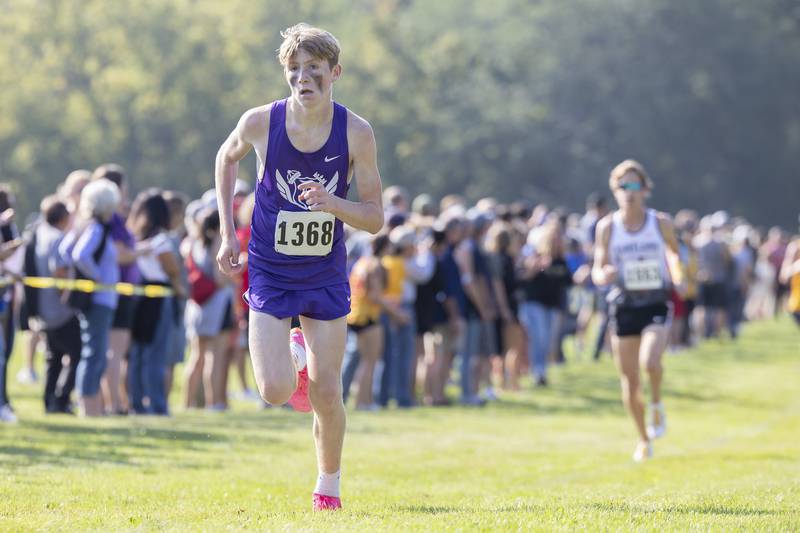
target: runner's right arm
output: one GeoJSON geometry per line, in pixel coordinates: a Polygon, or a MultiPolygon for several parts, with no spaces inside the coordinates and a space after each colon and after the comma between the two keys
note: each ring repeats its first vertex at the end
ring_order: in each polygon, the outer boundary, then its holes
{"type": "Polygon", "coordinates": [[[222,242],[217,258],[218,265],[223,273],[228,274],[238,273],[243,269],[242,264],[239,260],[240,246],[236,235],[233,214],[233,205],[234,187],[238,172],[239,161],[243,159],[256,142],[266,142],[268,127],[268,119],[271,106],[267,105],[249,110],[242,115],[236,127],[221,146],[217,154],[215,164],[215,184],[220,220],[220,227],[222,242]]]}
{"type": "Polygon", "coordinates": [[[609,259],[608,248],[610,239],[611,217],[607,216],[600,220],[597,225],[596,233],[597,237],[596,239],[594,264],[592,270],[592,280],[595,285],[600,286],[605,286],[614,282],[616,278],[616,268],[609,263],[609,259]]]}

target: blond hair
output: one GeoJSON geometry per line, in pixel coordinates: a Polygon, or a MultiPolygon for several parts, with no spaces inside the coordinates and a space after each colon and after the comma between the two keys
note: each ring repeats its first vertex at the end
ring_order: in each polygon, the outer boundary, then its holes
{"type": "Polygon", "coordinates": [[[278,59],[284,67],[301,48],[316,58],[327,60],[331,69],[339,63],[340,46],[338,40],[329,32],[320,28],[313,27],[305,23],[299,23],[284,30],[280,33],[284,40],[278,50],[278,59]]]}
{"type": "Polygon", "coordinates": [[[630,159],[628,159],[618,164],[610,173],[609,184],[611,191],[615,189],[618,183],[627,173],[631,172],[637,175],[643,187],[648,191],[653,189],[654,185],[644,168],[642,164],[637,161],[630,159]]]}
{"type": "Polygon", "coordinates": [[[91,179],[91,174],[90,170],[80,169],[78,170],[74,170],[69,173],[62,184],[59,185],[58,190],[58,195],[65,199],[71,196],[79,196],[83,188],[88,184],[91,179]]]}
{"type": "Polygon", "coordinates": [[[541,233],[538,239],[538,244],[535,248],[539,255],[557,258],[563,257],[564,251],[562,234],[563,228],[561,223],[556,216],[546,222],[541,228],[541,233]]]}

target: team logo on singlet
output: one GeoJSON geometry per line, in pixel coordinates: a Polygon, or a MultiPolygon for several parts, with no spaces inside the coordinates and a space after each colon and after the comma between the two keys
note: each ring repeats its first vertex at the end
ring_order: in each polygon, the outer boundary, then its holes
{"type": "Polygon", "coordinates": [[[339,181],[338,170],[334,175],[327,183],[325,177],[321,174],[315,171],[312,177],[304,176],[298,170],[286,170],[287,178],[285,179],[276,167],[276,181],[279,192],[284,199],[296,206],[306,210],[310,209],[304,201],[299,198],[301,191],[298,187],[303,183],[317,183],[323,185],[330,194],[334,194],[339,181]]]}

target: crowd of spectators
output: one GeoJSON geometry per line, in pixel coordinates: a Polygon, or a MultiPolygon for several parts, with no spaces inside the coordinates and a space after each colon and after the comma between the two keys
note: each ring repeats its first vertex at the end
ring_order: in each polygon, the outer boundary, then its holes
{"type": "MultiPolygon", "coordinates": [[[[129,202],[129,185],[124,168],[111,164],[70,173],[53,194],[42,199],[40,211],[18,230],[11,187],[0,184],[0,255],[6,280],[0,301],[0,421],[17,420],[6,389],[8,364],[17,331],[23,331],[23,365],[16,379],[25,384],[42,383],[44,411],[89,416],[138,414],[167,415],[177,407],[169,404],[174,379],[182,380],[181,408],[226,411],[232,397],[269,407],[252,388],[247,350],[247,307],[241,297],[247,287],[247,274],[233,280],[220,274],[215,259],[220,243],[220,221],[213,189],[194,201],[179,191],[146,189],[129,202]],[[92,293],[22,285],[22,276],[93,280],[104,285],[92,293]],[[169,288],[167,297],[128,296],[106,287],[121,282],[169,288]],[[44,352],[44,374],[36,374],[35,356],[44,352]]],[[[549,366],[566,362],[567,356],[599,359],[607,349],[605,292],[593,286],[590,278],[595,225],[610,209],[603,195],[589,194],[585,214],[519,200],[506,205],[487,197],[472,205],[459,195],[448,195],[437,202],[426,193],[411,199],[404,189],[394,186],[384,190],[385,228],[377,236],[346,228],[352,311],[348,317],[348,340],[342,376],[345,401],[357,410],[376,411],[395,403],[397,407],[462,405],[479,406],[498,398],[499,389],[512,391],[528,385],[550,386],[549,366]]],[[[703,216],[683,209],[674,215],[689,285],[683,298],[674,293],[671,348],[674,353],[710,336],[736,339],[744,322],[777,315],[785,304],[796,261],[785,254],[791,237],[778,227],[765,231],[722,211],[703,216]]],[[[236,182],[234,205],[244,262],[255,197],[247,182],[236,182]]]]}

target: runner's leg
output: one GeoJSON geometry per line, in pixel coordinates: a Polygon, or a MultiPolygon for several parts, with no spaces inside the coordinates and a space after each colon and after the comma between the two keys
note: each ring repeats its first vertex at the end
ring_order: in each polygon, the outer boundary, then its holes
{"type": "Polygon", "coordinates": [[[641,338],[637,336],[630,336],[620,337],[613,335],[611,339],[616,363],[620,378],[623,402],[633,419],[641,441],[648,441],[645,425],[644,414],[644,407],[640,394],[639,361],[639,353],[641,338]]]}
{"type": "MultiPolygon", "coordinates": [[[[340,471],[341,457],[346,421],[345,411],[342,397],[341,370],[346,338],[346,317],[326,321],[300,316],[306,342],[308,371],[309,375],[309,396],[314,412],[314,435],[316,443],[319,471],[331,474],[340,471]]],[[[292,371],[292,380],[296,373],[289,359],[289,367],[292,371]]],[[[288,322],[284,338],[288,336],[288,322]]]]}
{"type": "Polygon", "coordinates": [[[273,405],[282,405],[287,402],[297,386],[297,372],[291,356],[288,344],[290,325],[290,318],[279,319],[271,315],[250,310],[249,345],[256,383],[262,398],[267,402],[273,405]]]}

